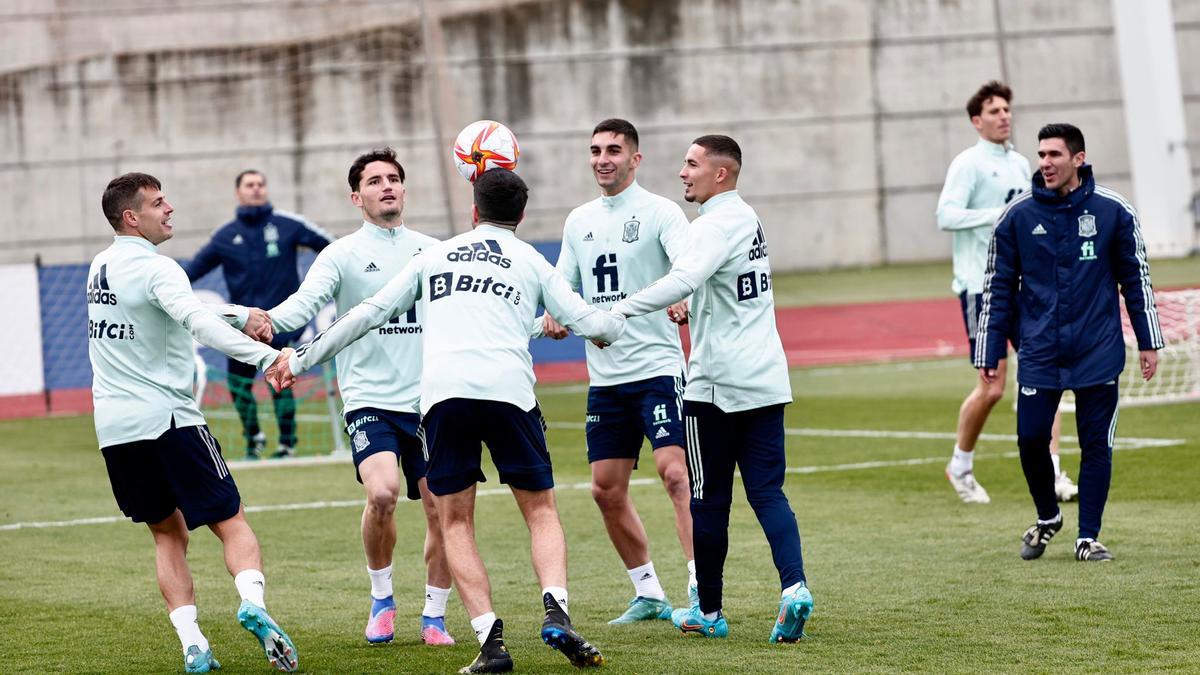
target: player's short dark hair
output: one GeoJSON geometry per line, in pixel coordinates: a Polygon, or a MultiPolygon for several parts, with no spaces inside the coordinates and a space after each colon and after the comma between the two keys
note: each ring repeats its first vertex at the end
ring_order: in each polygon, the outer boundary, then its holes
{"type": "Polygon", "coordinates": [[[391,164],[396,168],[402,184],[405,180],[405,172],[398,160],[395,151],[390,146],[380,149],[374,149],[367,153],[360,155],[351,166],[348,175],[348,182],[353,192],[358,192],[360,187],[362,173],[367,165],[373,162],[380,161],[391,164]]]}
{"type": "Polygon", "coordinates": [[[707,135],[696,138],[692,143],[705,148],[707,154],[712,155],[726,157],[731,159],[740,167],[742,163],[742,155],[740,147],[736,141],[729,136],[721,135],[707,135]]]}
{"type": "Polygon", "coordinates": [[[602,121],[596,125],[592,133],[593,137],[596,133],[607,132],[623,136],[629,143],[632,149],[636,151],[639,145],[639,138],[638,133],[633,124],[626,120],[618,118],[611,118],[602,121]]]}
{"type": "Polygon", "coordinates": [[[1010,87],[1003,83],[997,80],[991,80],[984,84],[971,96],[966,105],[966,109],[969,117],[973,117],[981,115],[984,104],[993,97],[1000,97],[1010,104],[1012,101],[1012,91],[1010,87]]]}
{"type": "Polygon", "coordinates": [[[235,188],[239,188],[244,177],[248,175],[257,175],[263,178],[264,186],[266,182],[265,175],[260,170],[252,169],[246,169],[238,174],[235,180],[235,188]]]}
{"type": "Polygon", "coordinates": [[[528,198],[528,189],[524,181],[515,173],[506,169],[494,168],[485,172],[476,179],[473,185],[474,202],[480,219],[504,225],[515,225],[519,223],[523,215],[528,198]]]}
{"type": "Polygon", "coordinates": [[[1051,138],[1059,138],[1063,140],[1069,152],[1073,156],[1085,150],[1085,139],[1080,129],[1070,123],[1052,123],[1040,128],[1037,137],[1039,141],[1051,138]]]}
{"type": "Polygon", "coordinates": [[[125,210],[138,210],[142,204],[141,188],[145,188],[157,190],[161,190],[161,182],[153,176],[143,173],[131,172],[110,180],[102,196],[102,209],[105,216],[114,230],[119,230],[122,223],[122,215],[125,210]]]}

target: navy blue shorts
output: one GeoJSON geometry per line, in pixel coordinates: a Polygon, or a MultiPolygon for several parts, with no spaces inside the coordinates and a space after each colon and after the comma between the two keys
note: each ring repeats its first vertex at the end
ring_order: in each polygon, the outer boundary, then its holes
{"type": "Polygon", "coordinates": [[[593,386],[589,388],[587,405],[586,430],[589,463],[604,459],[625,458],[634,459],[636,468],[643,437],[649,440],[653,449],[673,445],[683,447],[686,442],[682,417],[682,397],[684,382],[682,377],[660,376],[635,382],[608,386],[593,386]]]}
{"type": "Polygon", "coordinates": [[[390,452],[394,454],[404,474],[407,490],[406,495],[409,500],[420,500],[419,481],[426,473],[425,450],[420,415],[368,407],[351,411],[345,414],[346,434],[350,436],[357,481],[362,483],[359,465],[368,457],[380,452],[390,452]]]}
{"type": "Polygon", "coordinates": [[[549,489],[554,486],[551,463],[545,440],[545,424],[539,406],[525,412],[510,403],[486,400],[454,398],[437,402],[422,419],[427,445],[427,486],[434,495],[445,495],[460,492],[475,483],[487,481],[481,470],[482,443],[486,443],[499,474],[500,482],[518,489],[532,491],[549,489]]]}
{"type": "MultiPolygon", "coordinates": [[[[979,320],[983,304],[983,294],[970,294],[965,291],[959,294],[960,303],[970,348],[970,361],[973,365],[975,360],[976,344],[976,338],[979,320]]],[[[1019,350],[1020,340],[1019,331],[1009,329],[1008,334],[1008,339],[1014,350],[1019,350]]]]}
{"type": "Polygon", "coordinates": [[[102,448],[113,494],[122,513],[134,522],[158,523],[169,517],[177,508],[181,511],[189,530],[227,520],[239,512],[241,501],[237,487],[222,457],[219,444],[205,425],[177,428],[172,420],[172,427],[156,439],[136,441],[102,448]]]}

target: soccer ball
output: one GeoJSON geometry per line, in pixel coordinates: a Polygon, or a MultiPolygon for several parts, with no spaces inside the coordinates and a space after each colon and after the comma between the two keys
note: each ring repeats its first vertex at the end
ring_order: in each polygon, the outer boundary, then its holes
{"type": "Polygon", "coordinates": [[[457,170],[468,181],[473,182],[487,170],[495,168],[515,170],[519,153],[517,140],[512,131],[502,124],[491,120],[481,120],[469,124],[458,134],[452,152],[457,170]]]}

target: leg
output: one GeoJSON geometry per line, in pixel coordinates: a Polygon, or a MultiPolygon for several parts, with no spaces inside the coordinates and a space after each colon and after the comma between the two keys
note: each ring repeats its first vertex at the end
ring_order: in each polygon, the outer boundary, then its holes
{"type": "Polygon", "coordinates": [[[227,372],[227,380],[232,400],[243,426],[243,434],[246,439],[248,449],[255,447],[256,439],[260,432],[257,416],[257,407],[253,392],[253,385],[256,371],[253,366],[247,365],[233,359],[228,359],[227,372]]]}
{"type": "Polygon", "coordinates": [[[492,612],[489,580],[475,541],[474,530],[474,510],[476,486],[472,484],[465,489],[451,494],[436,496],[435,503],[444,539],[446,556],[451,575],[470,617],[476,617],[492,612]]]}
{"type": "Polygon", "coordinates": [[[195,605],[193,581],[186,559],[189,538],[189,534],[182,514],[176,509],[169,517],[157,523],[147,524],[153,536],[156,556],[156,573],[159,586],[169,612],[183,605],[195,605]]]}
{"type": "Polygon", "coordinates": [[[693,534],[700,610],[708,615],[722,608],[723,570],[728,548],[728,524],[732,498],[732,489],[737,449],[734,444],[727,414],[710,404],[688,402],[684,406],[688,448],[687,461],[691,491],[690,509],[693,520],[693,534]]]}
{"type": "Polygon", "coordinates": [[[279,439],[279,449],[276,456],[288,456],[297,444],[296,425],[295,421],[296,403],[292,389],[288,389],[281,392],[272,391],[274,411],[280,432],[279,439]]]}
{"type": "Polygon", "coordinates": [[[396,537],[394,514],[399,496],[400,478],[396,453],[389,450],[372,454],[360,462],[358,469],[364,488],[366,500],[361,523],[362,540],[369,570],[380,570],[391,566],[396,537]]]}
{"type": "Polygon", "coordinates": [[[782,590],[805,581],[800,536],[795,516],[783,491],[786,463],[783,427],[783,405],[742,413],[746,422],[742,427],[742,447],[738,461],[748,500],[756,515],[771,547],[774,563],[779,573],[782,590]]]}
{"type": "Polygon", "coordinates": [[[567,557],[565,537],[555,503],[553,489],[530,491],[513,487],[512,491],[530,532],[531,540],[531,558],[535,573],[542,587],[554,587],[567,588],[567,557]]]}
{"type": "Polygon", "coordinates": [[[690,509],[690,496],[687,470],[683,448],[677,445],[659,447],[654,453],[656,468],[674,508],[676,532],[686,560],[694,560],[692,536],[692,519],[690,509]]]}
{"type": "Polygon", "coordinates": [[[628,493],[629,480],[637,459],[615,458],[598,460],[591,463],[592,483],[592,496],[599,509],[610,540],[628,570],[645,565],[650,561],[646,532],[628,493]]]}
{"type": "Polygon", "coordinates": [[[999,360],[996,381],[988,384],[977,378],[976,386],[964,401],[960,408],[956,434],[956,441],[958,448],[965,452],[973,452],[981,432],[992,409],[1003,397],[1006,379],[1006,360],[999,360]]]}
{"type": "Polygon", "coordinates": [[[427,527],[424,548],[424,559],[427,571],[426,580],[427,585],[443,588],[451,588],[452,578],[445,549],[444,539],[436,506],[435,497],[429,492],[426,479],[421,477],[419,484],[422,505],[427,527]]]}
{"type": "Polygon", "coordinates": [[[242,572],[248,570],[262,570],[263,564],[260,547],[256,537],[245,518],[244,510],[240,508],[232,518],[207,525],[210,529],[222,542],[226,567],[230,574],[235,577],[242,572]]]}
{"type": "Polygon", "coordinates": [[[1061,390],[1045,389],[1022,386],[1018,395],[1017,428],[1018,442],[1022,467],[1030,493],[1035,503],[1039,521],[1050,521],[1059,516],[1059,509],[1054,489],[1054,472],[1049,450],[1053,420],[1062,394],[1061,390]]]}
{"type": "Polygon", "coordinates": [[[1100,532],[1102,518],[1108,495],[1112,471],[1112,450],[1118,415],[1118,386],[1114,383],[1076,390],[1077,408],[1077,426],[1082,455],[1079,477],[1079,539],[1096,539],[1100,532]]]}

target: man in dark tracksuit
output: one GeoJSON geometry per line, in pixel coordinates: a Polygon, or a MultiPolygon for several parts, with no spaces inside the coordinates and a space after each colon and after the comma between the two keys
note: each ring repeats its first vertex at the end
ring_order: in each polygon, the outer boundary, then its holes
{"type": "Polygon", "coordinates": [[[1142,378],[1149,380],[1157,370],[1157,350],[1163,347],[1144,244],[1135,210],[1121,195],[1095,183],[1080,130],[1069,124],[1050,124],[1039,131],[1039,171],[1033,175],[1032,190],[1013,200],[1000,218],[992,238],[984,287],[984,304],[979,323],[975,365],[986,382],[994,380],[998,361],[1005,357],[1007,333],[1012,315],[1017,314],[1020,338],[1017,436],[1022,466],[1039,518],[1023,535],[1021,558],[1037,559],[1064,523],[1055,496],[1053,466],[1048,452],[1053,418],[1064,389],[1075,391],[1078,435],[1082,453],[1079,481],[1079,529],[1075,556],[1080,561],[1111,561],[1113,556],[1097,539],[1110,484],[1118,398],[1117,379],[1126,362],[1117,289],[1119,284],[1137,341],[1142,378]]]}
{"type": "MultiPolygon", "coordinates": [[[[189,280],[194,282],[218,266],[222,267],[232,303],[252,307],[274,307],[294,293],[299,285],[297,266],[297,248],[303,246],[318,252],[333,241],[333,237],[301,216],[273,209],[268,201],[264,175],[254,170],[247,170],[237,176],[235,186],[239,203],[235,219],[218,229],[210,240],[185,267],[189,280]]],[[[258,458],[265,446],[265,436],[259,428],[256,403],[252,391],[255,369],[230,358],[228,365],[228,382],[233,401],[241,419],[247,444],[246,458],[258,458]]],[[[297,440],[295,426],[295,402],[291,391],[272,392],[276,417],[280,427],[279,448],[274,456],[283,457],[293,454],[297,440]]],[[[277,350],[290,344],[299,336],[298,332],[276,334],[271,343],[277,350]]]]}

